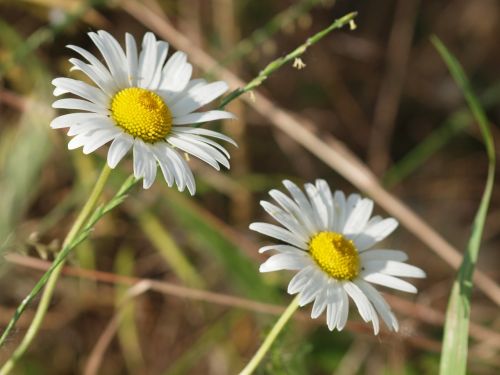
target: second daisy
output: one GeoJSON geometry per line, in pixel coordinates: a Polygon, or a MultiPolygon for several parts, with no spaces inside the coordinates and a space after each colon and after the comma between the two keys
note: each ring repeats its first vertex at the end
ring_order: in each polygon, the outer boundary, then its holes
{"type": "Polygon", "coordinates": [[[392,218],[383,219],[379,216],[372,217],[373,201],[352,193],[347,199],[342,191],[336,191],[333,196],[328,185],[324,180],[317,180],[315,185],[305,184],[305,195],[296,185],[289,181],[283,182],[293,199],[278,190],[269,191],[271,196],[279,206],[266,201],[260,202],[263,207],[281,226],[265,223],[254,223],[250,225],[251,229],[287,243],[261,247],[260,252],[272,250],[278,252],[260,266],[261,273],[280,270],[298,270],[297,274],[293,277],[288,286],[288,293],[293,294],[299,293],[299,306],[313,302],[311,317],[316,318],[326,310],[326,319],[328,328],[342,330],[347,322],[349,307],[348,296],[353,300],[364,322],[372,322],[375,335],[379,332],[379,315],[391,330],[398,331],[398,323],[388,304],[371,283],[407,292],[416,293],[416,287],[398,277],[425,277],[425,273],[417,267],[404,263],[407,257],[403,251],[374,247],[396,229],[398,222],[392,218]]]}

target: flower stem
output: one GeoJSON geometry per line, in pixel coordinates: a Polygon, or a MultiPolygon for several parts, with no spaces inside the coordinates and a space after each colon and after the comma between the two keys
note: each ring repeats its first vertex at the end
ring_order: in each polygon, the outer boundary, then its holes
{"type": "MultiPolygon", "coordinates": [[[[56,268],[55,267],[47,282],[40,302],[35,315],[22,341],[14,352],[0,370],[0,375],[6,375],[12,370],[17,362],[24,354],[36,336],[40,328],[47,311],[59,276],[66,260],[62,260],[56,268]]],[[[63,248],[73,241],[95,208],[110,174],[111,169],[105,164],[100,174],[88,199],[79,214],[64,241],[62,247],[63,248]]],[[[14,324],[17,319],[13,318],[5,331],[0,341],[4,341],[10,330],[10,326],[14,324]]]]}
{"type": "Polygon", "coordinates": [[[334,21],[331,25],[310,37],[301,45],[291,52],[286,55],[275,60],[270,63],[251,81],[244,88],[239,88],[231,92],[221,100],[219,108],[223,108],[232,101],[243,94],[254,89],[259,86],[273,73],[284,65],[305,53],[308,48],[316,43],[334,30],[339,29],[349,24],[357,16],[357,12],[352,12],[334,21]]]}
{"type": "Polygon", "coordinates": [[[253,373],[257,367],[262,361],[264,357],[274,342],[278,335],[292,316],[299,306],[298,301],[300,296],[296,296],[293,300],[282,314],[271,330],[266,337],[264,341],[257,351],[253,357],[239,374],[240,375],[249,375],[253,373]]]}

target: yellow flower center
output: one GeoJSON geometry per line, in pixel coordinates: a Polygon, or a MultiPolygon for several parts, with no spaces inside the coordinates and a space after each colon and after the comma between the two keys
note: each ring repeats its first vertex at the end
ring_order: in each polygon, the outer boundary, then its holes
{"type": "Polygon", "coordinates": [[[360,262],[358,252],[352,241],[347,239],[341,234],[333,232],[318,232],[311,240],[309,244],[309,251],[313,259],[322,270],[330,276],[338,280],[352,280],[358,276],[360,268],[360,262]]]}
{"type": "Polygon", "coordinates": [[[124,89],[115,94],[111,102],[111,116],[118,126],[120,126],[126,132],[134,137],[140,138],[144,141],[150,143],[154,143],[165,138],[172,128],[172,115],[170,110],[160,96],[155,93],[145,89],[136,87],[124,89]]]}

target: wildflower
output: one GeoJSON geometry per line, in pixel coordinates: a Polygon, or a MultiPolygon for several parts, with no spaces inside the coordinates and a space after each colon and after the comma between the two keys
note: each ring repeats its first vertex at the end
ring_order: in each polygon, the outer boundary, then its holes
{"type": "Polygon", "coordinates": [[[288,285],[288,293],[293,294],[299,293],[299,305],[303,306],[313,301],[311,317],[316,318],[326,310],[326,319],[328,328],[342,330],[346,324],[349,308],[348,296],[353,300],[364,322],[372,322],[375,335],[379,332],[379,315],[390,330],[398,331],[398,323],[389,306],[381,295],[370,283],[377,284],[403,291],[413,293],[417,292],[415,286],[397,277],[425,277],[425,273],[417,267],[404,263],[408,256],[403,251],[380,248],[374,246],[395,230],[398,224],[394,218],[383,219],[379,216],[371,217],[374,204],[372,200],[353,194],[346,198],[343,192],[337,190],[333,196],[328,185],[324,180],[317,180],[315,185],[309,183],[305,185],[305,195],[296,185],[289,181],[282,182],[294,199],[277,190],[271,190],[270,195],[279,206],[266,201],[261,202],[262,207],[282,226],[265,223],[252,223],[250,229],[287,243],[262,247],[259,252],[273,250],[277,252],[260,266],[260,271],[294,270],[298,271],[288,285]]]}
{"type": "Polygon", "coordinates": [[[168,42],[158,41],[152,33],[146,33],[142,42],[142,50],[138,53],[135,39],[129,34],[125,34],[125,51],[111,35],[103,30],[88,34],[101,53],[104,63],[85,49],[71,45],[67,46],[82,56],[86,61],[71,57],[72,69],[83,71],[96,86],[71,78],[57,78],[53,80],[55,96],[69,93],[80,97],[60,99],[54,102],[52,107],[79,111],[56,117],[51,124],[51,128],[69,128],[68,135],[72,137],[68,145],[69,150],[81,147],[86,155],[111,141],[107,156],[107,164],[113,169],[131,149],[133,153],[133,170],[136,178],[143,178],[143,188],[149,188],[155,180],[158,164],[168,185],[172,186],[175,182],[181,192],[186,186],[192,195],[195,191],[195,182],[190,168],[175,148],[200,158],[219,171],[219,163],[229,169],[229,153],[211,138],[221,139],[236,145],[232,139],[221,133],[189,125],[215,120],[235,118],[230,112],[217,110],[194,112],[224,93],[228,87],[224,81],[209,83],[202,79],[191,79],[192,65],[187,62],[186,54],[178,51],[167,60],[168,42]]]}
{"type": "Polygon", "coordinates": [[[293,67],[297,69],[298,70],[300,70],[306,67],[306,65],[301,58],[295,58],[293,63],[293,67]]]}

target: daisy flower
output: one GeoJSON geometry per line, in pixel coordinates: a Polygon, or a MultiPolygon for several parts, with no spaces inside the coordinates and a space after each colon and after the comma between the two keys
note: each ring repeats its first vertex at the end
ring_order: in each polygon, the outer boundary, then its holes
{"type": "Polygon", "coordinates": [[[209,83],[202,79],[191,79],[192,65],[187,62],[186,54],[178,51],[167,60],[168,42],[158,41],[152,33],[146,33],[142,41],[142,48],[139,54],[135,39],[129,34],[125,34],[125,51],[110,34],[104,31],[97,31],[88,34],[102,55],[103,62],[85,49],[72,45],[67,46],[85,59],[71,58],[72,70],[81,70],[96,86],[71,78],[55,78],[52,83],[55,87],[54,95],[72,94],[80,98],[66,98],[55,101],[53,107],[77,112],[61,115],[51,122],[51,128],[69,128],[68,135],[72,137],[68,145],[69,150],[83,147],[83,153],[88,154],[111,141],[107,156],[107,164],[113,169],[128,152],[132,149],[134,177],[143,179],[143,188],[149,188],[155,180],[158,164],[168,185],[172,186],[175,182],[181,192],[186,186],[192,195],[195,191],[195,183],[190,167],[177,150],[185,152],[199,158],[219,170],[219,163],[229,169],[229,153],[211,138],[221,139],[236,145],[232,139],[221,133],[189,125],[215,120],[235,118],[230,112],[215,110],[195,112],[200,108],[222,95],[229,88],[224,81],[209,83]]]}
{"type": "Polygon", "coordinates": [[[277,244],[263,247],[258,252],[273,250],[277,252],[260,266],[260,271],[294,270],[298,271],[288,284],[288,293],[293,294],[299,293],[299,306],[313,302],[311,317],[315,319],[325,311],[328,328],[342,330],[346,324],[349,308],[348,296],[353,300],[364,322],[372,322],[375,335],[379,332],[379,315],[390,330],[398,331],[398,322],[384,298],[371,284],[377,284],[390,288],[412,293],[417,291],[413,285],[399,278],[404,277],[422,278],[426,275],[420,268],[404,263],[408,257],[403,251],[376,247],[376,245],[396,229],[398,222],[392,218],[371,217],[374,204],[372,200],[352,194],[346,198],[343,192],[337,191],[332,195],[328,184],[323,180],[317,180],[315,184],[305,184],[305,194],[293,183],[286,180],[282,182],[291,195],[292,199],[281,191],[271,190],[269,194],[278,205],[262,200],[261,205],[281,226],[265,223],[252,223],[250,229],[282,241],[287,244],[277,244]]]}

